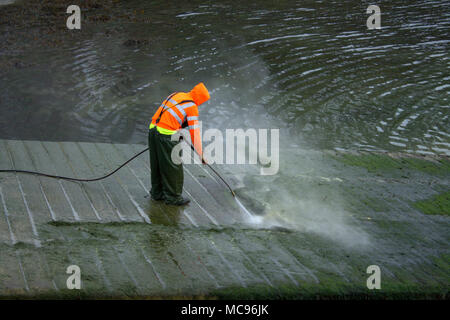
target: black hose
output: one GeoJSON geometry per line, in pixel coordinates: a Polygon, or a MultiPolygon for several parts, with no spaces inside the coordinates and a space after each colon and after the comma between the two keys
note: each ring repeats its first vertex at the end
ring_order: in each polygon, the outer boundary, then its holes
{"type": "MultiPolygon", "coordinates": [[[[216,170],[203,159],[203,157],[201,158],[202,162],[208,166],[221,180],[228,188],[231,193],[234,196],[232,197],[236,197],[235,193],[234,192],[230,186],[221,176],[216,170]]],[[[189,145],[194,152],[196,152],[195,148],[185,140],[183,138],[182,140],[184,141],[189,145]]]]}
{"type": "MultiPolygon", "coordinates": [[[[19,173],[30,174],[52,178],[71,181],[84,182],[92,182],[102,180],[112,175],[118,171],[123,167],[145,152],[149,150],[149,146],[131,158],[121,165],[116,169],[106,175],[96,178],[88,179],[84,179],[69,177],[54,175],[47,174],[39,172],[30,171],[24,170],[8,169],[10,170],[0,170],[0,173],[19,173]]],[[[234,192],[227,182],[223,179],[217,171],[212,168],[202,157],[202,162],[206,164],[221,180],[228,188],[233,196],[234,197],[236,196],[234,192]]],[[[195,153],[196,151],[193,146],[183,139],[191,148],[195,153]]]]}
{"type": "MultiPolygon", "coordinates": [[[[131,158],[121,165],[116,169],[106,175],[96,178],[88,179],[84,179],[69,177],[54,175],[47,174],[39,172],[30,171],[24,170],[8,169],[10,170],[0,170],[0,173],[17,173],[30,174],[52,178],[71,181],[84,182],[92,182],[102,180],[112,175],[118,171],[123,167],[145,152],[149,150],[149,146],[131,158]]],[[[221,180],[228,188],[233,196],[234,197],[236,196],[234,192],[227,182],[223,179],[217,171],[213,168],[202,158],[203,163],[205,163],[221,180]]],[[[190,144],[184,140],[191,148],[195,152],[196,152],[195,148],[190,144]]]]}
{"type": "Polygon", "coordinates": [[[236,197],[235,193],[229,185],[220,175],[214,168],[207,163],[205,162],[206,165],[219,177],[228,188],[233,196],[234,197],[236,197]]]}
{"type": "Polygon", "coordinates": [[[92,182],[102,180],[112,175],[133,160],[148,150],[149,150],[148,146],[147,148],[137,154],[128,160],[116,169],[108,174],[104,176],[96,178],[90,179],[81,179],[69,177],[59,176],[55,175],[51,175],[43,173],[24,170],[14,170],[16,169],[8,170],[0,170],[0,174],[1,172],[8,173],[19,173],[32,174],[46,177],[50,178],[54,178],[64,180],[83,182],[92,182]]]}

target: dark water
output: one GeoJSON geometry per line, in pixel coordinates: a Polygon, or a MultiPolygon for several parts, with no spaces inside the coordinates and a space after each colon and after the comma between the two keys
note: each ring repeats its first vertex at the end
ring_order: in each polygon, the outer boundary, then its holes
{"type": "Polygon", "coordinates": [[[84,11],[81,31],[65,30],[65,6],[49,8],[48,0],[41,6],[36,4],[38,10],[31,13],[22,6],[0,6],[3,21],[0,25],[1,50],[0,93],[0,138],[145,143],[149,119],[162,99],[172,91],[187,90],[202,80],[211,91],[212,100],[200,108],[204,128],[281,128],[284,139],[290,143],[302,143],[316,149],[330,149],[387,150],[419,153],[450,154],[449,105],[450,78],[449,65],[449,37],[450,11],[447,1],[377,1],[382,13],[382,30],[367,30],[366,23],[368,1],[259,1],[252,3],[241,1],[199,2],[168,4],[162,1],[105,1],[106,5],[84,11]],[[10,11],[19,15],[25,10],[22,26],[10,11]]]}

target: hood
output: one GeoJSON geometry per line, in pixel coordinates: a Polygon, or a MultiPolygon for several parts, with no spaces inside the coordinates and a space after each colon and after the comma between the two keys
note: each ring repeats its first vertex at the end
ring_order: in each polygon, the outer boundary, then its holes
{"type": "Polygon", "coordinates": [[[198,84],[189,92],[189,93],[192,98],[192,99],[196,104],[198,106],[207,101],[210,99],[210,96],[208,91],[204,84],[202,82],[198,84]]]}

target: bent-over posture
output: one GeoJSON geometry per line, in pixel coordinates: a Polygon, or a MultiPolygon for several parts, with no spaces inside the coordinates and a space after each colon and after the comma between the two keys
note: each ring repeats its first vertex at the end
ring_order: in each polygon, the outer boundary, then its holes
{"type": "Polygon", "coordinates": [[[172,141],[170,137],[183,127],[188,127],[193,145],[200,158],[203,159],[202,152],[202,144],[198,122],[198,106],[210,99],[209,92],[203,83],[199,83],[189,92],[175,92],[166,98],[153,116],[149,129],[148,141],[150,149],[151,185],[151,198],[156,201],[160,200],[164,200],[166,204],[177,205],[185,205],[191,200],[181,197],[184,178],[182,164],[175,164],[171,158],[172,149],[178,144],[178,141],[172,141]]]}

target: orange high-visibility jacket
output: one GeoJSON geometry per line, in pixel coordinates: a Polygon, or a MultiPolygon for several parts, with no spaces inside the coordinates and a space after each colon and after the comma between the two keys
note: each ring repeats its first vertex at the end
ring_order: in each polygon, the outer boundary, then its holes
{"type": "Polygon", "coordinates": [[[155,125],[160,129],[159,132],[165,134],[172,134],[182,128],[184,122],[187,121],[187,125],[190,133],[191,139],[195,149],[202,159],[202,144],[198,120],[199,115],[198,110],[198,106],[210,99],[209,92],[203,83],[199,83],[189,92],[178,92],[173,94],[166,98],[153,116],[150,128],[154,127],[155,125]],[[158,123],[155,121],[162,115],[158,123]]]}

